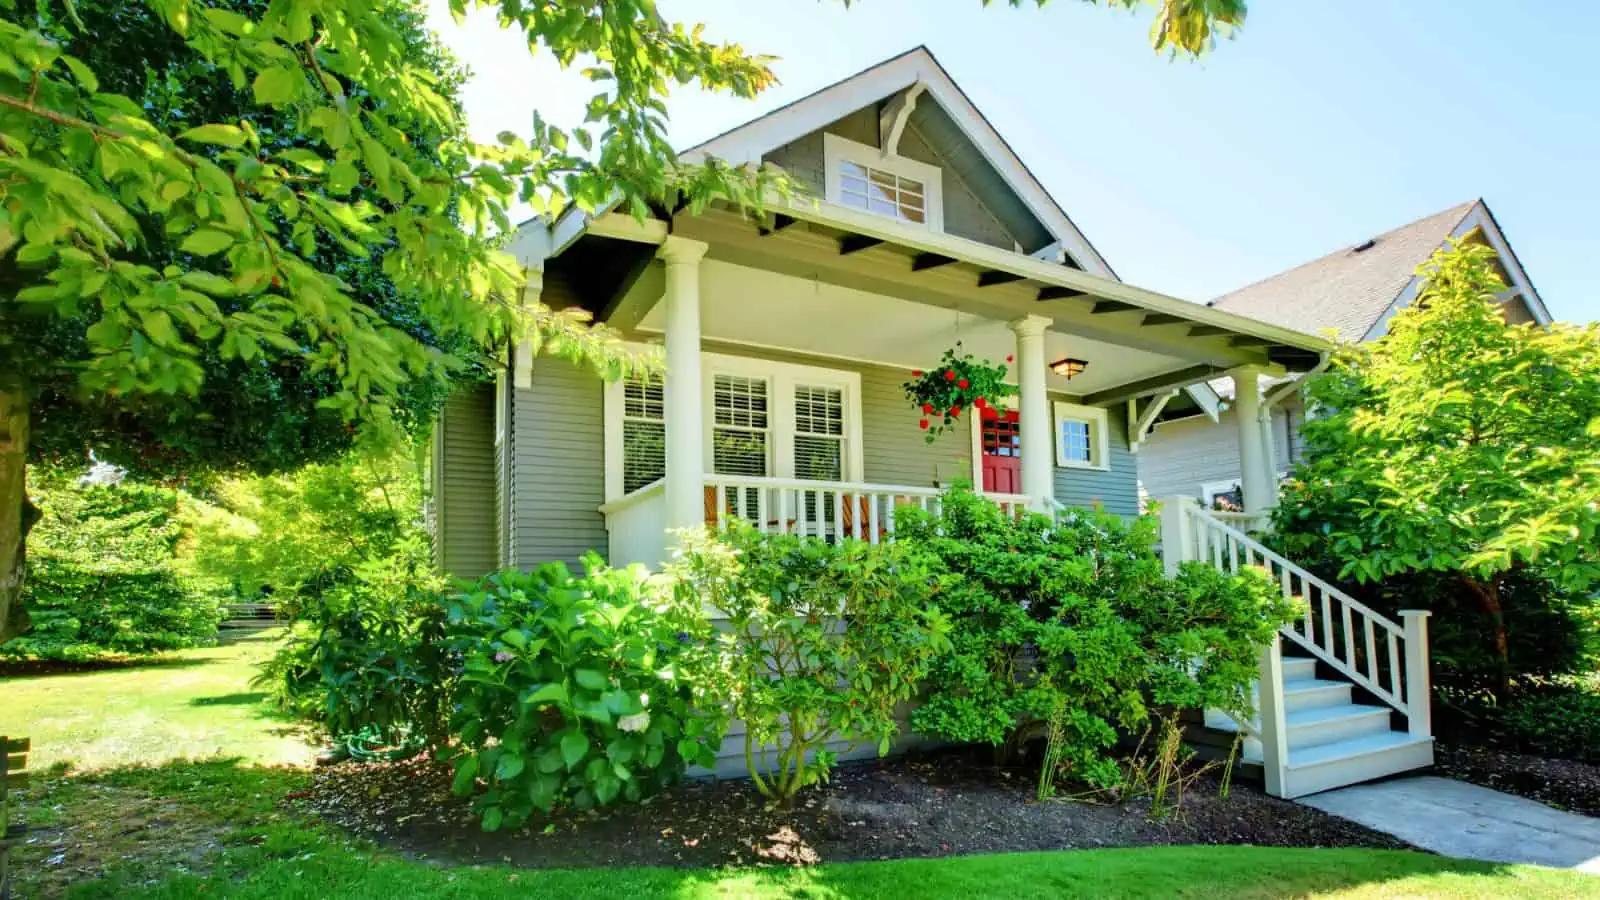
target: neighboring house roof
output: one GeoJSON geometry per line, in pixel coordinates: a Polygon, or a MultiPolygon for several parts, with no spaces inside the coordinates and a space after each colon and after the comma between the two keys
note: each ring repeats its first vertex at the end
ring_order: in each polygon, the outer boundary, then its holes
{"type": "Polygon", "coordinates": [[[684,151],[683,156],[690,161],[707,155],[735,163],[759,161],[762,155],[825,126],[852,111],[889,99],[914,85],[921,85],[1006,184],[1056,239],[1056,243],[1082,270],[1108,278],[1118,277],[1007,142],[975,106],[926,46],[918,46],[736,127],[684,151]]]}
{"type": "Polygon", "coordinates": [[[1389,315],[1410,301],[1418,286],[1415,270],[1448,241],[1480,230],[1485,241],[1499,254],[1515,295],[1522,297],[1534,319],[1546,325],[1550,317],[1483,200],[1475,200],[1452,207],[1214,299],[1207,305],[1312,334],[1331,328],[1344,340],[1362,341],[1382,336],[1389,315]]]}

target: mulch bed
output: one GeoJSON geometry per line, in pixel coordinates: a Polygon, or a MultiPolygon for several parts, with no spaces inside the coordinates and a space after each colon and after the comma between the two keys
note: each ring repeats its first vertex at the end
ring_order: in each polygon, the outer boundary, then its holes
{"type": "Polygon", "coordinates": [[[1435,746],[1435,769],[1438,774],[1521,796],[1557,807],[1592,816],[1600,816],[1600,766],[1576,761],[1548,758],[1487,747],[1441,743],[1435,746]]]}
{"type": "Polygon", "coordinates": [[[309,802],[325,818],[410,856],[454,864],[505,863],[530,867],[775,865],[996,852],[1183,844],[1245,844],[1296,847],[1408,848],[1403,842],[1313,809],[1267,797],[1254,785],[1235,783],[1228,799],[1218,797],[1218,781],[1206,775],[1186,793],[1181,814],[1165,823],[1152,823],[1146,802],[1033,801],[1034,772],[1002,770],[958,751],[848,765],[836,772],[831,783],[805,790],[792,811],[771,810],[747,780],[685,783],[644,805],[614,807],[601,813],[564,813],[496,834],[481,832],[466,802],[449,794],[449,770],[424,760],[369,764],[347,763],[318,770],[309,802]]]}

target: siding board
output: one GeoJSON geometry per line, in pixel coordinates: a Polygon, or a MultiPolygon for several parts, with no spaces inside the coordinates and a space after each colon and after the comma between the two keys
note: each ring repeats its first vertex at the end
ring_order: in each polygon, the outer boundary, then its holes
{"type": "Polygon", "coordinates": [[[608,546],[605,522],[597,508],[604,502],[603,382],[598,376],[562,358],[543,356],[534,359],[531,388],[514,391],[513,437],[514,448],[513,539],[513,565],[525,570],[546,561],[560,560],[581,572],[580,560],[590,550],[605,554],[608,546]]]}
{"type": "Polygon", "coordinates": [[[441,570],[457,578],[474,579],[496,568],[496,490],[497,478],[494,439],[494,389],[492,385],[478,385],[455,393],[446,403],[435,429],[434,491],[437,515],[435,536],[436,558],[441,570]]]}

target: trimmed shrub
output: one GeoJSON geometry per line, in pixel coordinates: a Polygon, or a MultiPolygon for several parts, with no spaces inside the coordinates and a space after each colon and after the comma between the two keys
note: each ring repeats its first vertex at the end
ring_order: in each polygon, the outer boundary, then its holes
{"type": "Polygon", "coordinates": [[[178,512],[179,494],[173,490],[137,483],[93,484],[62,476],[41,479],[35,497],[44,514],[30,533],[25,603],[33,619],[33,630],[0,646],[0,655],[87,662],[98,657],[140,655],[201,645],[214,639],[222,613],[218,596],[191,588],[173,566],[182,531],[178,512]]]}
{"type": "Polygon", "coordinates": [[[713,765],[725,718],[695,714],[702,683],[687,675],[702,646],[668,622],[651,600],[641,569],[611,570],[596,556],[587,560],[588,576],[575,578],[562,563],[545,564],[529,573],[501,572],[450,602],[446,629],[450,645],[459,653],[463,669],[456,693],[452,729],[464,751],[456,761],[455,790],[466,795],[481,781],[486,788],[475,801],[486,831],[522,824],[535,810],[547,812],[562,804],[585,809],[644,798],[681,779],[689,762],[713,765]]]}
{"type": "Polygon", "coordinates": [[[897,523],[898,540],[916,549],[941,585],[935,600],[952,622],[953,650],[935,659],[922,703],[911,716],[917,731],[938,739],[996,745],[1004,756],[1050,727],[1055,776],[1103,787],[1119,784],[1122,774],[1109,754],[1121,731],[1142,728],[1153,705],[1218,708],[1247,716],[1260,647],[1294,614],[1261,576],[1230,577],[1199,563],[1185,564],[1178,579],[1167,580],[1155,551],[1156,523],[1151,517],[1125,524],[1119,517],[1083,509],[1055,519],[1033,515],[1014,517],[966,489],[946,494],[939,514],[905,513],[897,523]]]}
{"type": "Polygon", "coordinates": [[[674,583],[670,618],[690,646],[713,650],[690,657],[683,674],[706,695],[700,708],[710,716],[724,710],[745,723],[744,756],[756,789],[786,808],[800,789],[828,778],[836,760],[832,744],[875,744],[883,755],[900,728],[896,708],[914,697],[935,656],[949,648],[949,621],[931,601],[935,583],[914,552],[903,544],[875,545],[849,539],[834,543],[788,535],[762,534],[738,522],[722,535],[688,532],[681,560],[666,573],[674,583]]]}

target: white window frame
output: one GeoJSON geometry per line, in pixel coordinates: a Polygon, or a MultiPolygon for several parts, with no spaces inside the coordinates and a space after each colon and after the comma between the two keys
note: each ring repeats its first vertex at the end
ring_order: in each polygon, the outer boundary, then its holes
{"type": "Polygon", "coordinates": [[[1053,404],[1053,441],[1057,467],[1103,471],[1108,470],[1110,453],[1108,413],[1104,407],[1085,406],[1056,400],[1053,404]],[[1090,427],[1090,460],[1086,462],[1067,458],[1061,427],[1064,419],[1087,422],[1090,427]]]}
{"type": "MultiPolygon", "coordinates": [[[[773,439],[771,477],[793,478],[794,445],[795,431],[794,388],[797,383],[840,388],[844,406],[844,481],[861,482],[864,478],[860,374],[813,366],[713,353],[701,353],[702,378],[703,472],[711,474],[713,458],[712,430],[714,426],[714,376],[719,373],[765,378],[769,384],[769,422],[773,439]]],[[[623,498],[623,416],[625,405],[623,382],[619,379],[606,383],[603,394],[605,473],[605,501],[610,502],[623,498]]],[[[625,350],[646,350],[646,344],[624,345],[625,350]]]]}
{"type": "Polygon", "coordinates": [[[704,472],[713,473],[714,381],[716,374],[735,375],[766,379],[769,389],[769,422],[772,441],[771,478],[794,478],[795,415],[794,388],[801,383],[841,389],[846,419],[844,426],[845,445],[842,466],[845,481],[861,481],[863,477],[862,424],[859,374],[813,366],[710,353],[702,353],[703,384],[704,472]]]}
{"type": "Polygon", "coordinates": [[[507,433],[507,397],[509,389],[508,381],[506,372],[502,370],[496,373],[494,399],[494,446],[497,450],[504,445],[507,433]]]}
{"type": "MultiPolygon", "coordinates": [[[[824,133],[825,197],[829,203],[842,206],[841,185],[841,161],[846,161],[922,182],[925,207],[925,223],[918,223],[897,217],[891,220],[913,227],[924,227],[937,232],[944,232],[942,193],[942,171],[939,167],[895,155],[886,155],[879,149],[847,139],[831,133],[824,133]]],[[[876,215],[868,210],[856,210],[876,215]]]]}
{"type": "Polygon", "coordinates": [[[1207,510],[1211,509],[1215,498],[1221,494],[1230,492],[1240,487],[1242,483],[1242,478],[1237,478],[1206,482],[1201,485],[1201,495],[1202,507],[1207,510]]]}

